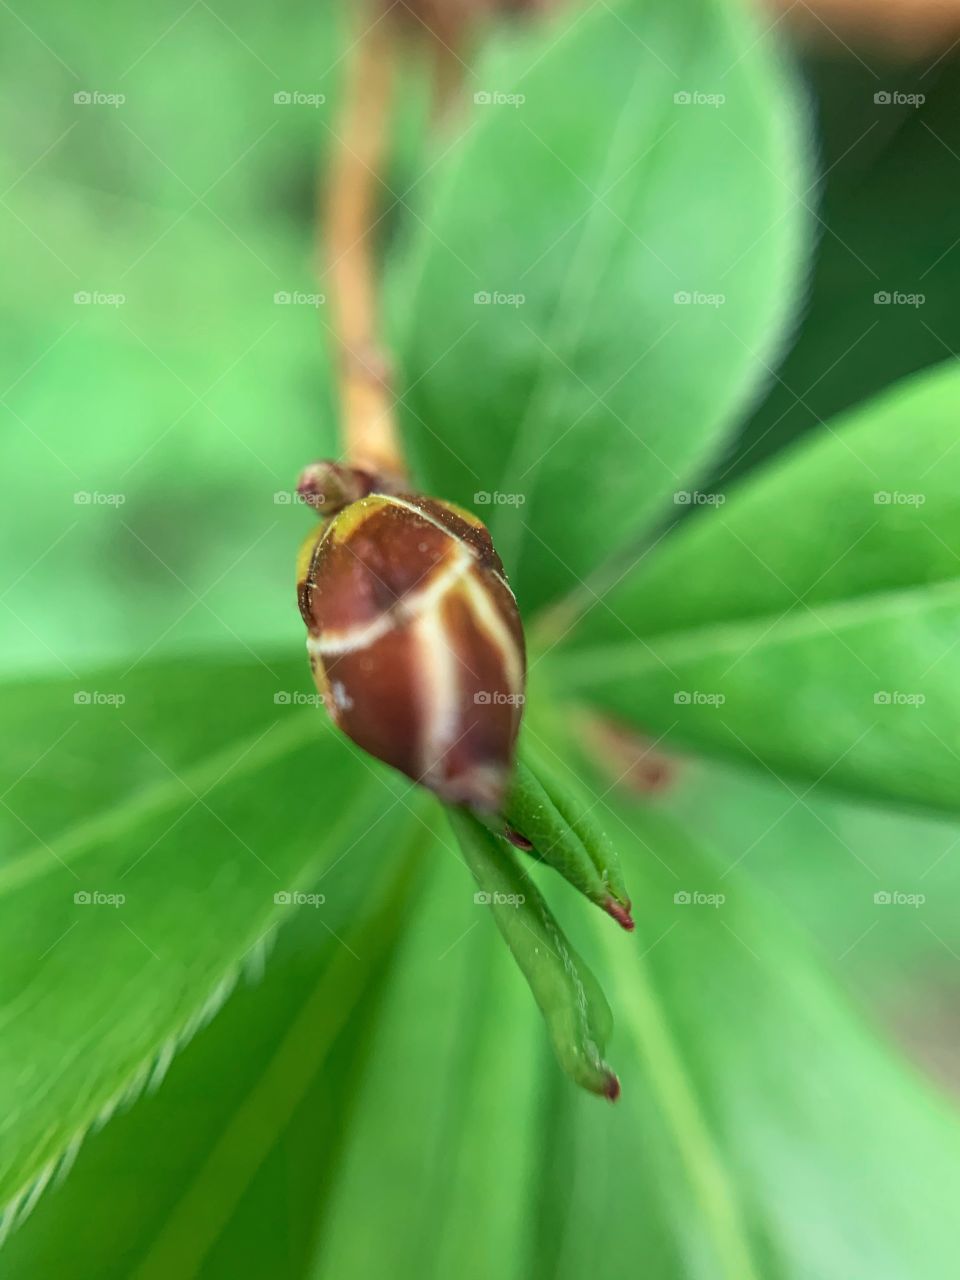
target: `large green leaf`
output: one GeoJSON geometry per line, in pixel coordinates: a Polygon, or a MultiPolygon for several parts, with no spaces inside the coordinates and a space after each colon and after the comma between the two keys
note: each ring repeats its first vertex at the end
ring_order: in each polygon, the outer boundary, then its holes
{"type": "MultiPolygon", "coordinates": [[[[440,858],[433,884],[407,933],[387,989],[360,1094],[345,1158],[321,1226],[316,1277],[366,1277],[382,1269],[387,1249],[390,1276],[526,1277],[534,1261],[534,1224],[542,1119],[538,1104],[541,1075],[562,1077],[546,1046],[536,1008],[495,929],[489,906],[475,902],[473,888],[452,852],[435,851],[440,858]]],[[[589,1103],[601,1111],[606,1104],[589,1097],[589,1103]]]]}
{"type": "MultiPolygon", "coordinates": [[[[390,856],[396,820],[407,815],[406,784],[350,749],[317,708],[297,706],[303,667],[280,665],[276,680],[256,666],[194,661],[152,667],[125,679],[107,671],[81,692],[63,682],[29,683],[3,692],[4,776],[10,779],[3,799],[0,880],[0,1003],[2,1008],[0,1201],[14,1219],[92,1127],[123,1100],[162,1075],[175,1049],[218,1007],[245,966],[260,964],[277,926],[294,912],[288,896],[305,889],[339,860],[390,856]]],[[[318,929],[325,926],[322,906],[314,914],[318,929]]]]}
{"type": "Polygon", "coordinates": [[[774,904],[752,893],[742,877],[722,874],[673,830],[658,821],[621,810],[622,823],[612,820],[613,836],[630,845],[632,830],[657,856],[632,843],[631,877],[638,876],[637,858],[648,876],[638,909],[642,952],[606,931],[599,935],[605,947],[622,1046],[634,1068],[622,1071],[625,1111],[603,1136],[580,1122],[580,1150],[569,1154],[589,1187],[590,1171],[608,1167],[598,1195],[578,1201],[579,1249],[563,1258],[560,1276],[582,1275],[592,1253],[605,1247],[600,1209],[626,1229],[617,1246],[631,1254],[643,1250],[644,1218],[660,1209],[680,1260],[661,1273],[744,1280],[748,1277],[880,1277],[939,1276],[954,1235],[944,1183],[960,1152],[960,1127],[948,1106],[888,1053],[857,1021],[774,904]],[[904,1196],[905,1170],[916,1194],[904,1196]],[[710,894],[724,896],[719,905],[709,905],[710,894]]]}
{"type": "Polygon", "coordinates": [[[792,84],[752,15],[719,0],[619,0],[615,4],[566,9],[555,22],[496,46],[467,81],[474,98],[464,136],[446,149],[424,186],[429,194],[412,249],[393,272],[392,293],[403,374],[405,432],[430,489],[483,511],[528,610],[568,591],[655,515],[671,495],[687,489],[753,394],[778,343],[796,285],[808,182],[792,84]]]}
{"type": "Polygon", "coordinates": [[[951,1111],[859,1025],[775,905],[696,847],[665,819],[591,789],[636,888],[637,936],[622,935],[553,876],[543,876],[569,909],[571,933],[613,984],[623,1096],[613,1108],[565,1083],[549,1053],[533,1001],[498,939],[488,906],[478,902],[448,837],[429,849],[430,879],[422,899],[409,903],[403,866],[361,846],[324,879],[331,913],[307,912],[282,936],[263,987],[235,993],[218,1019],[183,1051],[160,1090],[91,1140],[69,1181],[46,1197],[10,1247],[11,1276],[61,1268],[92,1275],[314,1276],[358,1280],[383,1266],[387,1244],[392,1277],[445,1276],[620,1277],[624,1258],[641,1257],[653,1280],[781,1280],[899,1279],[938,1280],[953,1242],[949,1198],[960,1135],[951,1111]],[[355,954],[315,938],[324,917],[355,954]]]}
{"type": "MultiPolygon", "coordinates": [[[[66,1274],[101,1278],[245,1275],[299,1277],[310,1255],[322,1191],[333,1176],[371,1019],[376,1014],[383,969],[408,918],[408,899],[414,884],[410,858],[399,850],[396,861],[382,861],[378,872],[364,856],[342,859],[321,882],[326,898],[321,922],[316,910],[304,908],[281,933],[263,977],[240,986],[217,1017],[175,1059],[162,1085],[86,1141],[69,1176],[41,1199],[30,1218],[4,1245],[4,1274],[11,1278],[66,1274]],[[103,1205],[109,1204],[109,1230],[104,1230],[103,1205]]],[[[423,845],[423,830],[413,814],[393,828],[398,839],[412,828],[416,844],[423,845]]]]}
{"type": "Polygon", "coordinates": [[[727,504],[690,521],[581,620],[581,649],[558,660],[562,684],[635,723],[710,752],[726,752],[814,782],[822,780],[862,793],[956,811],[960,798],[960,645],[960,451],[956,446],[960,375],[953,364],[905,383],[779,459],[740,488],[727,504]]]}
{"type": "Polygon", "coordinates": [[[687,760],[680,767],[676,784],[665,792],[663,802],[678,817],[696,813],[697,834],[709,842],[726,867],[739,867],[779,899],[794,921],[810,934],[854,997],[872,1007],[896,1035],[904,1037],[936,1074],[951,1072],[949,1042],[955,1040],[960,1006],[960,924],[956,909],[956,856],[960,841],[958,821],[943,816],[892,811],[854,801],[841,793],[822,791],[800,799],[797,789],[780,779],[737,765],[687,760]]]}
{"type": "Polygon", "coordinates": [[[517,977],[489,947],[493,921],[472,922],[453,871],[404,943],[362,1085],[343,1170],[321,1228],[316,1278],[369,1276],[389,1239],[391,1276],[449,1275],[453,1257],[469,1276],[621,1277],[625,1259],[643,1257],[645,1273],[659,1280],[750,1280],[939,1277],[951,1244],[949,1171],[960,1153],[960,1129],[948,1105],[864,1029],[776,904],[696,846],[670,821],[596,792],[595,797],[637,888],[638,936],[623,936],[559,885],[573,920],[572,933],[614,988],[615,1037],[625,1089],[611,1108],[565,1084],[532,1041],[517,977]],[[462,1222],[474,1224],[469,1248],[462,1222]],[[917,1194],[903,1196],[905,1176],[917,1194]]]}

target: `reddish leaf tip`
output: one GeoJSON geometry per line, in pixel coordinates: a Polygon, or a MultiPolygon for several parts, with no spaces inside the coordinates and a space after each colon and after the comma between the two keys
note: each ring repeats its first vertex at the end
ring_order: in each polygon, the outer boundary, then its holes
{"type": "Polygon", "coordinates": [[[621,1087],[619,1079],[614,1073],[610,1072],[606,1079],[603,1094],[610,1102],[615,1102],[619,1099],[621,1092],[621,1087]]]}
{"type": "Polygon", "coordinates": [[[635,928],[635,923],[632,917],[629,903],[622,904],[609,897],[602,905],[605,911],[627,932],[632,932],[635,928]]]}

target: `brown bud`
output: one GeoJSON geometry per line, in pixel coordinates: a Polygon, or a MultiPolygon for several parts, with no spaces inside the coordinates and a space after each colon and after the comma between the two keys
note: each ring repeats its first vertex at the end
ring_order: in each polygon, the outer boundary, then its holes
{"type": "Polygon", "coordinates": [[[298,575],[299,606],[308,629],[308,650],[316,684],[335,723],[361,747],[436,792],[446,802],[488,811],[499,810],[508,779],[522,712],[525,671],[524,637],[516,603],[487,529],[474,515],[451,504],[418,496],[375,493],[352,502],[309,538],[302,551],[298,575]]]}

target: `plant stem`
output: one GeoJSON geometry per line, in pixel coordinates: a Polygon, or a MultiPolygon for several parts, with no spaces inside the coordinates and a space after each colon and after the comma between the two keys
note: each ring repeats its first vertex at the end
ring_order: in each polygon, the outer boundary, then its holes
{"type": "Polygon", "coordinates": [[[388,15],[375,18],[364,5],[360,20],[364,25],[348,56],[346,98],[326,190],[318,194],[317,241],[317,271],[329,282],[336,339],[346,458],[351,464],[400,481],[407,477],[395,417],[388,358],[380,344],[378,279],[373,240],[381,187],[386,187],[379,175],[387,147],[391,106],[396,78],[396,36],[388,15]]]}

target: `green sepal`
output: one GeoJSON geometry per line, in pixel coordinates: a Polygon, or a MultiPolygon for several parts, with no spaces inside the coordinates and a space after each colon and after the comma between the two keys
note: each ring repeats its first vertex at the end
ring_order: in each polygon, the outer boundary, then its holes
{"type": "Polygon", "coordinates": [[[531,747],[528,735],[524,740],[503,811],[506,826],[525,837],[533,846],[530,855],[553,868],[583,895],[609,913],[625,928],[633,929],[629,899],[615,846],[592,816],[594,805],[582,791],[568,781],[562,783],[531,747]]]}
{"type": "Polygon", "coordinates": [[[612,1015],[600,986],[571,946],[541,895],[506,842],[493,835],[480,821],[465,809],[448,809],[448,815],[465,860],[479,887],[478,905],[488,908],[526,979],[544,1017],[553,1047],[564,1071],[577,1085],[615,1101],[620,1091],[618,1078],[601,1056],[612,1029],[612,1015]]]}

